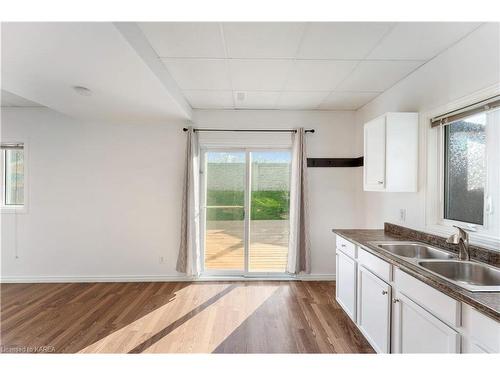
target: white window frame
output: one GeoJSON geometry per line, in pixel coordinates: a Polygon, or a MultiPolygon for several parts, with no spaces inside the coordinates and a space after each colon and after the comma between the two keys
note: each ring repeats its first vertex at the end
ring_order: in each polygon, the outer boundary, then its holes
{"type": "MultiPolygon", "coordinates": [[[[498,209],[492,214],[497,216],[493,221],[491,216],[485,213],[483,225],[473,224],[444,218],[444,196],[445,192],[444,175],[444,146],[444,127],[430,128],[431,119],[440,115],[488,98],[500,94],[500,85],[496,85],[463,98],[428,112],[421,114],[421,125],[424,130],[427,143],[427,160],[426,187],[425,191],[426,199],[425,229],[429,232],[446,236],[456,232],[455,225],[471,229],[471,243],[496,250],[500,250],[500,229],[498,224],[493,225],[493,223],[500,223],[500,213],[498,209]]],[[[496,207],[500,208],[500,192],[489,191],[488,182],[490,177],[491,165],[487,160],[487,185],[485,191],[485,209],[486,213],[487,197],[490,196],[496,207]]],[[[491,151],[487,149],[487,158],[491,151]]]]}
{"type": "Polygon", "coordinates": [[[10,139],[2,138],[1,143],[8,144],[23,144],[23,153],[24,183],[24,205],[5,205],[5,191],[6,187],[5,174],[5,168],[3,168],[3,173],[1,177],[2,188],[0,200],[0,212],[3,214],[9,214],[28,213],[29,182],[29,146],[27,140],[15,139],[10,139]]]}

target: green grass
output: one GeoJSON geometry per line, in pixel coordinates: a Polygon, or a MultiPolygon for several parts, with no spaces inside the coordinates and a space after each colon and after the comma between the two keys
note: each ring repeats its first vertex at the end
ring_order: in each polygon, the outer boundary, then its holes
{"type": "MultiPolygon", "coordinates": [[[[289,216],[289,191],[254,191],[251,196],[251,220],[287,220],[289,216]]],[[[240,191],[223,191],[209,190],[207,193],[207,206],[244,206],[244,193],[240,191]]],[[[207,220],[215,221],[222,220],[243,220],[243,208],[207,208],[207,220]]]]}

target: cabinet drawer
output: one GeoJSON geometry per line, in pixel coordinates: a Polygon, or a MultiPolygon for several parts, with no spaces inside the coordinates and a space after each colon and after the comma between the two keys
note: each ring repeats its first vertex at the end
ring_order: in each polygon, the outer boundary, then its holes
{"type": "Polygon", "coordinates": [[[392,281],[391,280],[391,265],[383,260],[379,258],[360,248],[358,252],[358,263],[359,263],[379,277],[388,282],[392,281]]]}
{"type": "Polygon", "coordinates": [[[500,323],[495,321],[484,315],[469,305],[463,304],[462,311],[462,323],[463,329],[467,336],[481,348],[484,352],[500,353],[500,323]]]}
{"type": "Polygon", "coordinates": [[[336,243],[337,249],[341,251],[345,254],[349,256],[354,259],[356,258],[356,246],[342,237],[338,235],[336,237],[336,243]]]}
{"type": "Polygon", "coordinates": [[[420,281],[395,267],[394,278],[395,287],[421,306],[429,311],[445,322],[454,326],[460,326],[460,315],[461,307],[459,302],[428,285],[420,281]]]}

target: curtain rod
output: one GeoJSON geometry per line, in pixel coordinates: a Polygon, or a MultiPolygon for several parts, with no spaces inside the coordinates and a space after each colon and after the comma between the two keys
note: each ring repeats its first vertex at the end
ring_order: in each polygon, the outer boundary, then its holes
{"type": "MultiPolygon", "coordinates": [[[[201,132],[205,131],[210,132],[288,132],[295,133],[298,131],[295,129],[227,129],[207,128],[193,128],[193,131],[196,132],[198,131],[201,132]]],[[[306,129],[305,132],[308,133],[314,133],[316,129],[306,129]]],[[[184,132],[188,131],[188,128],[183,128],[184,132]]]]}
{"type": "Polygon", "coordinates": [[[0,149],[22,149],[24,148],[24,144],[22,143],[1,143],[0,145],[0,149]]]}
{"type": "Polygon", "coordinates": [[[478,113],[486,111],[500,107],[500,95],[496,95],[489,98],[454,110],[433,118],[431,120],[431,127],[435,127],[440,126],[447,125],[478,113]]]}

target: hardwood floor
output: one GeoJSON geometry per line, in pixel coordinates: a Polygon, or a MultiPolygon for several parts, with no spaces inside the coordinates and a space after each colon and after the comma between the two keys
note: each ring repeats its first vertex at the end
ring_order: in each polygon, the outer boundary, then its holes
{"type": "Polygon", "coordinates": [[[84,283],[62,284],[1,284],[0,336],[2,352],[44,351],[48,352],[171,353],[373,353],[372,348],[334,300],[335,282],[250,281],[246,282],[148,283],[84,283]]]}

